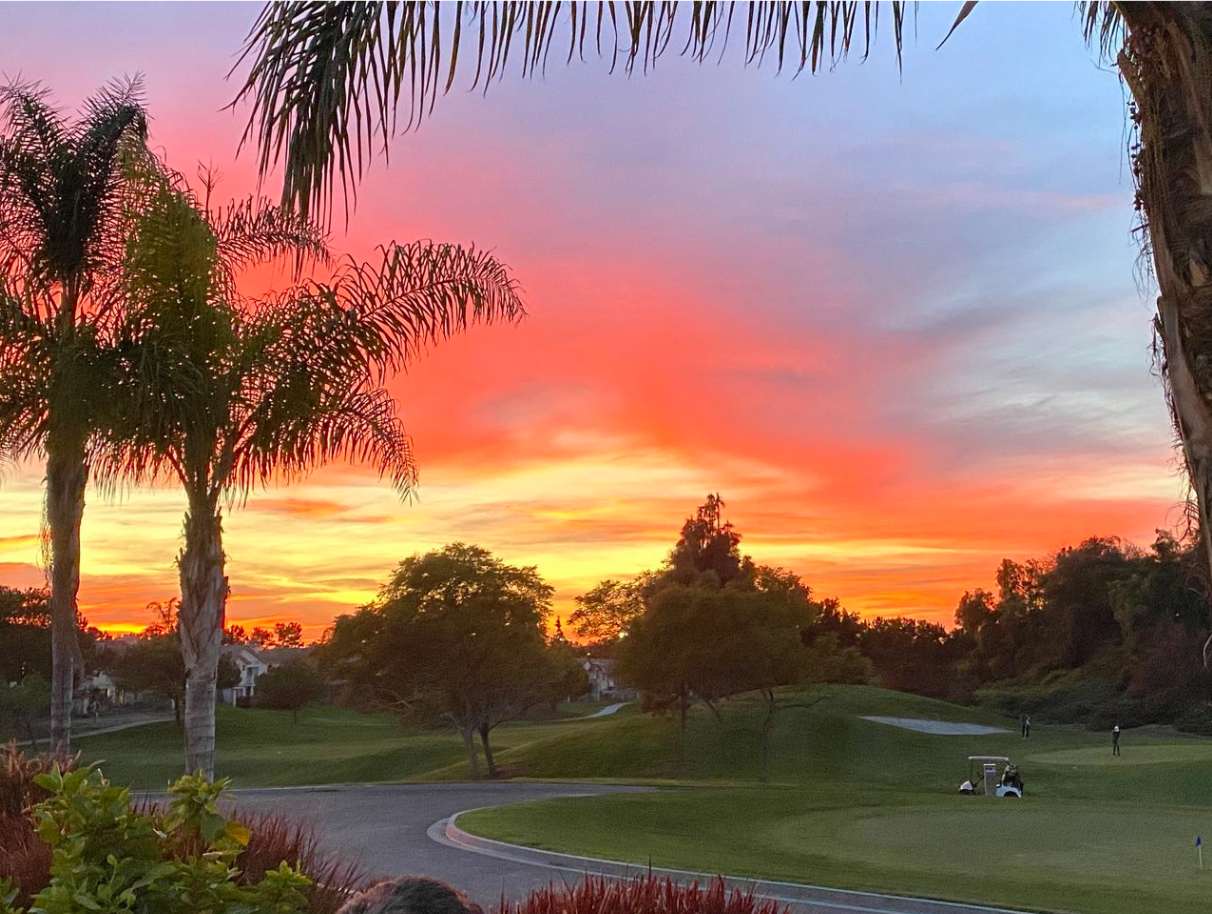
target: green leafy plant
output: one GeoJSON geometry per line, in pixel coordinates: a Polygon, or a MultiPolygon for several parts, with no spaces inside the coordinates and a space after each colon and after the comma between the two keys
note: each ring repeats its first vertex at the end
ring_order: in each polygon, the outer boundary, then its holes
{"type": "MultiPolygon", "coordinates": [[[[166,810],[133,808],[129,790],[111,785],[95,767],[66,772],[56,768],[35,781],[52,795],[33,809],[37,836],[52,848],[51,882],[33,898],[31,909],[45,914],[297,914],[306,910],[310,879],[284,860],[254,885],[240,881],[236,860],[249,842],[249,830],[220,813],[217,804],[227,782],[211,783],[201,775],[185,776],[170,788],[171,801],[166,810]]],[[[17,894],[9,884],[0,884],[0,914],[14,914],[17,894]]]]}

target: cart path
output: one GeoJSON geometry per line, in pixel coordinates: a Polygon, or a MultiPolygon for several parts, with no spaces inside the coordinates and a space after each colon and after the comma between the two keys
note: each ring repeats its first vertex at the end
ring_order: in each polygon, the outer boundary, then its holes
{"type": "MultiPolygon", "coordinates": [[[[321,844],[359,861],[375,876],[422,874],[454,884],[487,908],[503,897],[516,898],[531,890],[594,873],[614,878],[648,869],[607,861],[551,853],[479,839],[462,832],[453,822],[462,811],[551,798],[649,791],[654,788],[593,784],[499,783],[477,784],[372,785],[238,790],[234,801],[242,808],[271,811],[315,821],[321,844]]],[[[795,914],[1010,914],[1002,909],[780,883],[731,879],[729,883],[790,905],[795,914]]],[[[657,870],[684,881],[696,874],[657,870]]]]}
{"type": "Polygon", "coordinates": [[[976,724],[924,719],[872,716],[863,716],[865,720],[934,735],[960,736],[1000,734],[1014,732],[1009,729],[976,724]]]}

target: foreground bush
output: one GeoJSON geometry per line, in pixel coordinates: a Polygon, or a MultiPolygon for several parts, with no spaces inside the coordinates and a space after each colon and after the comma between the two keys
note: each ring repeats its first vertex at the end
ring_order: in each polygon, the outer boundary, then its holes
{"type": "Polygon", "coordinates": [[[668,878],[661,879],[650,873],[627,880],[612,880],[591,876],[573,886],[553,884],[547,888],[533,892],[519,902],[502,901],[495,914],[787,914],[787,908],[770,899],[759,899],[753,893],[727,888],[722,878],[717,877],[701,888],[697,881],[681,885],[668,878]]]}
{"type": "Polygon", "coordinates": [[[308,821],[288,819],[273,813],[236,814],[233,818],[249,831],[249,841],[237,857],[238,881],[244,885],[256,884],[284,862],[309,877],[311,884],[303,891],[307,899],[306,911],[310,914],[335,914],[352,894],[366,883],[366,873],[359,863],[348,861],[321,848],[315,836],[314,823],[308,821]]]}
{"type": "MultiPolygon", "coordinates": [[[[151,805],[132,807],[128,792],[107,785],[97,771],[83,771],[79,785],[70,773],[73,759],[61,764],[44,756],[26,756],[12,745],[0,750],[0,914],[24,911],[55,885],[66,885],[62,867],[72,864],[65,848],[74,842],[83,856],[78,865],[95,866],[86,859],[128,842],[135,852],[107,866],[132,870],[169,864],[172,868],[204,855],[226,863],[226,877],[238,891],[228,899],[241,914],[303,910],[310,914],[332,914],[366,881],[361,867],[324,852],[317,843],[312,823],[290,820],[274,814],[234,814],[229,820],[218,814],[215,803],[223,788],[193,778],[183,779],[171,790],[175,799],[166,811],[151,805]],[[307,878],[293,884],[303,900],[302,907],[248,908],[249,898],[262,896],[280,878],[284,863],[288,870],[307,878]],[[91,810],[86,820],[63,820],[65,803],[74,803],[91,810]]],[[[144,898],[169,871],[156,870],[156,879],[105,906],[90,907],[101,900],[86,893],[76,907],[57,907],[58,912],[158,911],[144,898]]]]}
{"type": "MultiPolygon", "coordinates": [[[[30,908],[46,914],[195,914],[199,912],[228,912],[244,914],[301,914],[306,911],[311,880],[284,861],[254,884],[238,881],[237,858],[249,843],[249,830],[219,813],[215,804],[225,785],[210,783],[200,776],[183,778],[169,790],[172,798],[166,809],[135,810],[128,790],[110,785],[95,768],[65,772],[57,768],[33,780],[51,795],[32,809],[35,834],[51,851],[49,883],[32,897],[30,908]]],[[[0,914],[22,914],[22,889],[9,879],[0,883],[0,914]]]]}

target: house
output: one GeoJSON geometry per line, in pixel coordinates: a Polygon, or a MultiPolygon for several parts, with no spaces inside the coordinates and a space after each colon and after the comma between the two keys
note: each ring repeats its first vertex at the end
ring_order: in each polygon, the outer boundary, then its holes
{"type": "Polygon", "coordinates": [[[98,709],[138,698],[137,694],[124,692],[118,688],[115,682],[108,672],[99,671],[83,677],[74,692],[73,701],[73,714],[80,715],[92,714],[98,709]]]}
{"type": "Polygon", "coordinates": [[[246,705],[250,703],[255,693],[256,679],[268,670],[272,664],[258,651],[247,644],[223,645],[222,651],[224,655],[231,657],[240,673],[239,683],[233,688],[221,689],[219,697],[224,703],[234,705],[246,705]]]}
{"type": "Polygon", "coordinates": [[[601,658],[584,657],[581,662],[590,682],[590,694],[593,701],[612,700],[633,700],[636,696],[635,690],[620,688],[614,677],[615,659],[601,658]]]}

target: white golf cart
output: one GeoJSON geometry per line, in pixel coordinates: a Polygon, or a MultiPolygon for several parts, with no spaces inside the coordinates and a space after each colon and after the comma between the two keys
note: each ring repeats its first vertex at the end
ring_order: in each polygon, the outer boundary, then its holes
{"type": "Polygon", "coordinates": [[[1021,799],[1023,795],[1023,782],[1018,770],[1008,757],[998,756],[969,756],[969,778],[960,785],[959,793],[969,795],[981,794],[994,797],[1007,797],[1021,799]],[[998,763],[1004,764],[1002,775],[998,775],[998,763]],[[983,785],[983,790],[976,789],[978,784],[983,785]],[[976,772],[979,765],[979,776],[976,772]]]}

